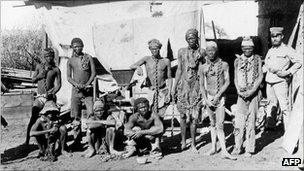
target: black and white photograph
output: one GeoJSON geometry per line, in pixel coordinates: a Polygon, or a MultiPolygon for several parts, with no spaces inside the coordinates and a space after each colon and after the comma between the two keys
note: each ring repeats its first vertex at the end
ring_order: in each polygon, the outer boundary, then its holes
{"type": "Polygon", "coordinates": [[[165,1],[151,0],[136,1],[118,0],[39,0],[7,1],[1,0],[1,33],[1,129],[0,145],[1,159],[0,170],[198,170],[304,170],[304,114],[303,110],[304,8],[304,0],[193,0],[185,1],[169,0],[165,1]]]}

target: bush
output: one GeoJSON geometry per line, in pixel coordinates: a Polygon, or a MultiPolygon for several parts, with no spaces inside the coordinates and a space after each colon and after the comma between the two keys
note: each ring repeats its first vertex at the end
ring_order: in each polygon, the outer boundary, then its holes
{"type": "Polygon", "coordinates": [[[44,32],[42,29],[38,30],[25,30],[18,29],[14,30],[3,30],[1,36],[2,41],[1,54],[1,67],[5,67],[28,70],[35,70],[36,64],[42,62],[41,53],[43,48],[44,32]]]}

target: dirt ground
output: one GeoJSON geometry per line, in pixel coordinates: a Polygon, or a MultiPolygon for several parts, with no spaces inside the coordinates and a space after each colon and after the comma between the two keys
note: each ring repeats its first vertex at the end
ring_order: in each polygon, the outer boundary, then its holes
{"type": "MultiPolygon", "coordinates": [[[[297,170],[297,167],[282,167],[282,158],[287,156],[283,149],[279,148],[282,140],[282,131],[270,132],[265,132],[261,131],[257,133],[256,149],[257,153],[251,157],[247,157],[240,155],[236,161],[232,161],[225,159],[221,159],[219,153],[212,156],[205,156],[202,154],[210,149],[210,134],[197,135],[197,144],[200,154],[194,154],[189,150],[181,152],[177,149],[180,139],[179,133],[173,136],[164,137],[161,145],[165,156],[161,160],[157,160],[149,158],[147,164],[140,165],[136,161],[136,156],[126,159],[121,159],[104,162],[102,161],[100,156],[97,155],[89,159],[82,157],[83,151],[75,152],[71,158],[63,156],[59,156],[57,162],[51,162],[41,161],[35,157],[38,153],[38,148],[35,144],[34,138],[31,138],[30,146],[26,147],[22,145],[25,139],[26,128],[28,120],[8,120],[9,126],[5,128],[1,127],[1,144],[0,148],[1,154],[1,170],[297,170]]],[[[234,142],[234,136],[227,137],[227,146],[231,153],[234,142]]],[[[232,124],[225,124],[226,136],[230,134],[232,130],[232,124]]],[[[190,143],[189,137],[186,142],[190,143]]]]}

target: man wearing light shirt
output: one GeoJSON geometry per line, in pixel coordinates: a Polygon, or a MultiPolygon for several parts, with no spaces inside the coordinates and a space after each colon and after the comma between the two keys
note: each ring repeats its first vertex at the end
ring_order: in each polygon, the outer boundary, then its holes
{"type": "Polygon", "coordinates": [[[289,47],[282,42],[283,36],[283,27],[272,27],[270,29],[272,46],[269,50],[266,56],[265,61],[265,68],[267,72],[266,77],[266,81],[267,85],[266,89],[267,97],[269,103],[267,111],[267,115],[266,128],[270,128],[273,127],[272,117],[276,116],[275,112],[278,104],[278,102],[283,116],[284,129],[285,131],[288,122],[288,118],[290,114],[289,102],[288,97],[288,81],[290,77],[300,69],[302,65],[301,62],[301,55],[296,53],[296,51],[291,47],[289,47]]]}

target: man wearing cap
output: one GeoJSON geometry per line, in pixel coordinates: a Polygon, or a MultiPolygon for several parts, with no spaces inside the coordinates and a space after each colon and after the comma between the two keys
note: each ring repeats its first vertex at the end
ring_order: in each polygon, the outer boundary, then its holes
{"type": "Polygon", "coordinates": [[[82,104],[85,103],[87,116],[93,114],[93,92],[92,83],[96,74],[95,65],[92,57],[88,54],[82,52],[84,46],[83,41],[79,38],[73,38],[71,42],[71,47],[73,51],[72,57],[68,60],[67,65],[67,78],[69,82],[73,86],[72,90],[71,103],[71,118],[73,119],[73,123],[74,141],[71,145],[71,149],[79,148],[81,144],[82,137],[81,136],[81,112],[82,104]]]}
{"type": "Polygon", "coordinates": [[[243,142],[243,136],[246,129],[246,151],[245,155],[248,156],[255,152],[255,119],[258,112],[259,104],[261,93],[259,89],[259,85],[261,84],[263,77],[261,57],[253,53],[254,45],[252,39],[248,38],[244,38],[242,42],[241,46],[243,53],[242,55],[236,55],[237,57],[234,62],[235,75],[234,80],[235,86],[237,90],[238,95],[237,106],[237,110],[235,116],[235,147],[232,153],[238,155],[241,153],[243,142]]]}
{"type": "Polygon", "coordinates": [[[288,96],[288,81],[293,74],[297,72],[302,65],[301,60],[301,55],[296,53],[294,49],[285,45],[282,41],[284,36],[282,27],[270,27],[270,33],[272,46],[266,55],[265,60],[265,68],[267,72],[265,81],[266,79],[267,86],[266,88],[267,98],[269,102],[267,110],[267,118],[265,127],[268,128],[274,127],[274,121],[277,116],[276,115],[277,105],[279,104],[281,110],[281,114],[283,115],[284,128],[285,130],[288,123],[288,119],[290,112],[288,96]]]}
{"type": "Polygon", "coordinates": [[[32,113],[27,129],[25,145],[29,145],[30,135],[30,131],[32,126],[36,121],[39,117],[39,112],[43,109],[44,105],[47,100],[51,100],[56,101],[56,93],[60,90],[61,86],[61,72],[59,68],[55,65],[54,56],[55,58],[54,50],[51,48],[48,48],[44,49],[43,54],[45,60],[42,64],[38,64],[35,70],[35,72],[33,76],[32,81],[36,83],[37,82],[38,93],[33,103],[32,109],[32,113]]]}
{"type": "Polygon", "coordinates": [[[40,116],[35,123],[31,129],[30,133],[30,137],[31,136],[35,137],[39,148],[39,152],[38,157],[42,160],[54,161],[57,160],[57,155],[59,154],[55,154],[55,147],[59,147],[61,154],[66,156],[68,157],[72,156],[67,152],[66,151],[66,143],[67,129],[65,125],[61,123],[60,119],[58,118],[59,116],[59,111],[58,107],[54,101],[49,100],[45,103],[44,108],[40,111],[40,116]],[[57,146],[56,143],[60,143],[57,146]]]}
{"type": "Polygon", "coordinates": [[[200,108],[199,102],[201,101],[198,70],[200,65],[204,62],[204,57],[203,59],[204,51],[199,48],[199,40],[198,31],[195,29],[190,29],[186,32],[185,39],[188,43],[188,47],[183,48],[179,48],[177,57],[178,63],[175,79],[172,92],[172,96],[174,100],[177,95],[177,108],[181,116],[180,124],[181,128],[181,150],[186,149],[186,128],[188,123],[190,123],[190,132],[192,141],[191,148],[194,153],[198,153],[196,146],[195,138],[198,115],[200,108]]]}
{"type": "Polygon", "coordinates": [[[128,137],[127,145],[126,147],[127,153],[123,157],[129,157],[134,154],[137,150],[140,156],[150,151],[150,155],[153,157],[161,158],[162,156],[160,145],[160,138],[163,131],[163,125],[158,115],[153,113],[149,110],[149,102],[145,97],[140,97],[134,101],[134,107],[137,112],[131,115],[128,122],[125,124],[124,135],[128,137]]]}
{"type": "Polygon", "coordinates": [[[230,83],[229,72],[229,64],[221,60],[218,55],[218,48],[216,43],[212,41],[208,41],[206,47],[206,63],[201,66],[199,71],[200,81],[200,86],[203,98],[206,104],[206,109],[208,113],[210,121],[211,141],[211,150],[206,153],[206,155],[212,155],[217,152],[216,143],[218,137],[220,143],[221,151],[222,158],[227,159],[236,160],[236,158],[230,155],[226,149],[224,129],[225,111],[225,97],[224,93],[227,89],[230,83]]]}
{"type": "Polygon", "coordinates": [[[113,155],[119,155],[122,153],[115,150],[114,147],[115,136],[118,130],[123,126],[124,114],[125,113],[119,112],[121,113],[113,112],[109,112],[104,101],[100,100],[95,101],[95,102],[93,107],[94,111],[93,115],[89,116],[89,119],[87,123],[88,128],[87,131],[88,149],[86,155],[85,153],[85,157],[89,158],[96,154],[97,153],[98,154],[109,153],[113,155]]]}
{"type": "Polygon", "coordinates": [[[156,113],[161,117],[163,117],[171,99],[170,97],[171,95],[172,80],[171,73],[171,64],[169,59],[160,56],[160,50],[162,45],[158,39],[153,39],[148,42],[148,45],[152,55],[150,56],[146,56],[141,59],[129,67],[132,69],[137,69],[137,73],[141,76],[143,75],[143,71],[141,67],[143,65],[145,65],[147,74],[146,85],[148,87],[153,91],[153,98],[149,99],[152,108],[152,112],[156,113]],[[166,79],[167,81],[168,84],[166,84],[166,79]]]}

